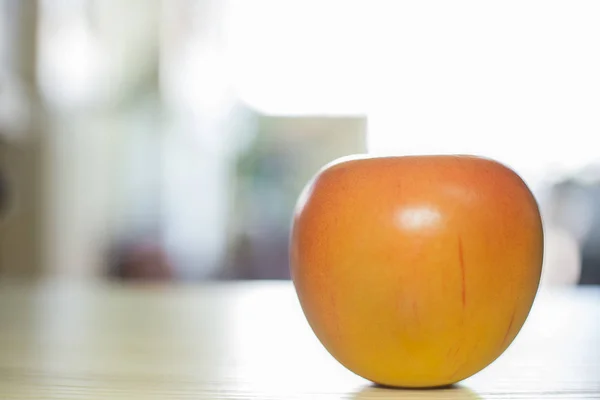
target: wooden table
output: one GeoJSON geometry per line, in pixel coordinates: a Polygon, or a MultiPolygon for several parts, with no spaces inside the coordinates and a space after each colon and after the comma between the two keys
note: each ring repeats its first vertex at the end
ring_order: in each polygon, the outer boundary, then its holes
{"type": "Polygon", "coordinates": [[[554,399],[600,398],[600,290],[594,288],[541,291],[525,327],[508,351],[488,368],[453,388],[442,390],[402,391],[375,387],[341,367],[321,346],[305,321],[291,285],[285,281],[171,286],[129,286],[122,284],[81,285],[52,283],[30,285],[0,284],[0,399],[243,399],[248,398],[271,399],[488,399],[511,398],[554,399]]]}

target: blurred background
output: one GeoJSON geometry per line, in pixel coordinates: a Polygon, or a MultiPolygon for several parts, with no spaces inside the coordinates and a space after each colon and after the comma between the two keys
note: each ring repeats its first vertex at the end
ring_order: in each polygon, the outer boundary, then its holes
{"type": "Polygon", "coordinates": [[[194,281],[210,279],[289,279],[287,246],[292,210],[302,187],[322,165],[340,156],[365,152],[380,154],[469,153],[492,157],[514,168],[534,191],[542,209],[546,232],[544,285],[600,284],[600,3],[594,1],[460,2],[419,2],[215,0],[0,0],[0,278],[47,276],[75,279],[104,279],[194,281]]]}

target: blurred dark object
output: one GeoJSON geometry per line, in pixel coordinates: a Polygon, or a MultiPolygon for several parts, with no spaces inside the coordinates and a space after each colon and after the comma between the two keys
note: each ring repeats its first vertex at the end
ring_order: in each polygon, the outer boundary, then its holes
{"type": "MultiPolygon", "coordinates": [[[[8,189],[8,182],[4,170],[4,165],[0,164],[0,221],[4,217],[7,211],[8,207],[9,198],[8,189]]],[[[3,159],[4,157],[2,150],[4,142],[3,135],[0,131],[0,154],[3,159]]],[[[0,158],[0,163],[2,160],[0,158]]]]}
{"type": "Polygon", "coordinates": [[[591,284],[596,285],[600,284],[600,182],[597,182],[585,188],[586,193],[592,206],[592,211],[588,231],[581,244],[582,258],[582,269],[581,273],[580,284],[585,285],[591,284]]]}
{"type": "Polygon", "coordinates": [[[600,285],[600,174],[596,173],[591,165],[587,170],[580,173],[574,177],[561,180],[551,186],[549,196],[550,209],[546,217],[547,221],[546,225],[552,223],[575,239],[578,244],[581,257],[581,270],[578,284],[586,285],[600,285]]]}
{"type": "Polygon", "coordinates": [[[153,281],[169,281],[174,279],[174,272],[172,266],[166,253],[160,244],[151,240],[145,241],[134,241],[122,244],[113,253],[109,273],[111,277],[126,280],[153,281]]]}
{"type": "Polygon", "coordinates": [[[8,184],[6,180],[2,171],[1,169],[0,171],[0,218],[4,217],[5,213],[7,212],[8,206],[8,184]]]}

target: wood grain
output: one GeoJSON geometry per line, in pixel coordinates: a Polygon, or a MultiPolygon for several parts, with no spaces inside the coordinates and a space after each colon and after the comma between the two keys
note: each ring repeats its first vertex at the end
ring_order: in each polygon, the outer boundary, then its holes
{"type": "Polygon", "coordinates": [[[542,291],[524,328],[505,354],[485,370],[455,387],[442,390],[406,391],[375,387],[341,367],[320,345],[304,319],[291,285],[287,283],[261,282],[173,286],[104,284],[84,285],[45,282],[33,285],[0,284],[0,399],[248,399],[496,399],[505,398],[534,399],[567,399],[600,398],[600,290],[596,288],[542,291]]]}

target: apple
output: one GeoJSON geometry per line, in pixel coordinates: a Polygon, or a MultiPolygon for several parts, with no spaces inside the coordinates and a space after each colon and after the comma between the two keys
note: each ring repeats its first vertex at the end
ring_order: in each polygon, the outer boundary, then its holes
{"type": "Polygon", "coordinates": [[[323,168],[304,189],[295,211],[290,243],[291,273],[302,309],[315,334],[332,356],[351,371],[378,384],[397,387],[432,387],[448,385],[464,379],[486,367],[506,349],[520,330],[530,310],[540,281],[543,252],[543,230],[537,202],[523,180],[512,170],[492,160],[471,156],[437,156],[358,157],[339,160],[323,168]]]}

